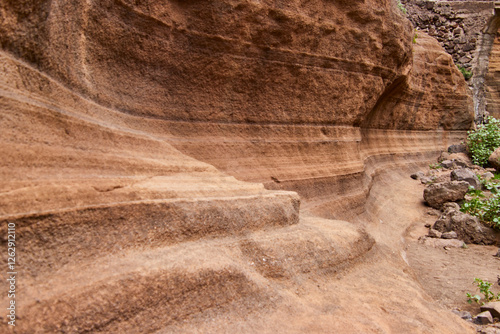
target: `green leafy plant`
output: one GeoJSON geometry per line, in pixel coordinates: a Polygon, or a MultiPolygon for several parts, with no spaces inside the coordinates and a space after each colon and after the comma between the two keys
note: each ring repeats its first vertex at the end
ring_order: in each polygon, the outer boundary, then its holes
{"type": "Polygon", "coordinates": [[[500,191],[498,190],[499,184],[495,180],[491,181],[481,180],[483,185],[488,191],[488,196],[486,196],[484,192],[480,190],[476,190],[470,186],[468,193],[468,199],[464,201],[461,207],[461,211],[477,217],[484,223],[500,230],[500,191]]]}
{"type": "Polygon", "coordinates": [[[414,45],[415,43],[416,45],[417,37],[418,39],[418,35],[416,31],[416,29],[414,33],[413,40],[412,40],[414,45]]]}
{"type": "Polygon", "coordinates": [[[473,75],[472,71],[468,70],[465,68],[461,66],[457,65],[457,66],[459,70],[462,74],[463,75],[465,80],[469,80],[472,76],[473,75]]]}
{"type": "Polygon", "coordinates": [[[487,163],[489,157],[496,148],[500,147],[500,121],[489,116],[485,124],[479,125],[477,129],[469,131],[466,142],[467,147],[471,155],[473,163],[478,165],[483,166],[487,163]]]}
{"type": "MultiPolygon", "coordinates": [[[[474,302],[478,303],[482,300],[485,300],[486,302],[499,301],[500,299],[500,293],[499,293],[495,295],[490,289],[493,284],[487,281],[483,280],[479,278],[475,278],[473,284],[477,285],[477,289],[483,296],[483,298],[477,294],[473,295],[470,293],[466,293],[466,295],[468,299],[468,303],[470,303],[474,302]]],[[[482,305],[485,302],[481,302],[482,305]]]]}
{"type": "Polygon", "coordinates": [[[407,13],[407,11],[403,4],[402,4],[400,0],[397,0],[397,6],[403,13],[404,14],[406,15],[407,13]]]}
{"type": "Polygon", "coordinates": [[[430,169],[440,169],[444,167],[440,164],[438,163],[431,163],[429,166],[430,169]]]}
{"type": "Polygon", "coordinates": [[[480,217],[483,216],[484,212],[485,203],[484,202],[481,198],[475,197],[471,199],[467,201],[466,201],[462,204],[461,211],[469,214],[472,215],[480,217]]]}

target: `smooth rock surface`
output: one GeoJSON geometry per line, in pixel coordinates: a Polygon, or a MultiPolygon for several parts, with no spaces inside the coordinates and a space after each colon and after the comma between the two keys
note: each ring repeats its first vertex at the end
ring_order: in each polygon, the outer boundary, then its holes
{"type": "Polygon", "coordinates": [[[439,231],[431,228],[428,233],[428,237],[435,238],[441,238],[442,234],[443,233],[439,231]]]}

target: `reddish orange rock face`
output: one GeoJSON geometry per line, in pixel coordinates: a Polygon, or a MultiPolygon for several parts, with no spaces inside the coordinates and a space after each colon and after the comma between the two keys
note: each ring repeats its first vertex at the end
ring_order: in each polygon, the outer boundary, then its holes
{"type": "MultiPolygon", "coordinates": [[[[1,1],[0,6],[0,245],[6,246],[7,225],[14,224],[23,288],[17,303],[18,333],[69,332],[280,332],[417,332],[464,333],[470,329],[428,301],[413,278],[403,274],[405,266],[399,257],[400,237],[408,226],[401,223],[389,232],[367,231],[366,222],[375,222],[376,203],[373,183],[384,171],[424,164],[444,147],[459,140],[472,121],[470,101],[463,78],[447,56],[429,37],[421,36],[412,44],[413,28],[392,0],[308,1],[132,1],[128,0],[58,1],[1,1]],[[396,287],[407,294],[397,294],[409,307],[394,309],[389,292],[396,287]],[[352,267],[361,270],[342,280],[336,275],[352,267]],[[364,315],[352,321],[344,314],[356,311],[364,315]],[[370,293],[362,296],[352,277],[370,293]],[[365,257],[372,257],[362,266],[353,266],[365,257]],[[332,218],[356,221],[358,225],[332,218]]],[[[0,306],[10,303],[6,293],[0,296],[0,306]]]]}

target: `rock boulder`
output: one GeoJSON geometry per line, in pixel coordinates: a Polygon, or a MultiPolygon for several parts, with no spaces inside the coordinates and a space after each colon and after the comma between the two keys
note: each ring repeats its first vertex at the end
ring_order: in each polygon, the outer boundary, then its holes
{"type": "Polygon", "coordinates": [[[488,160],[488,163],[492,166],[498,171],[500,171],[500,148],[497,148],[490,156],[488,160]]]}
{"type": "Polygon", "coordinates": [[[487,303],[481,306],[481,311],[489,311],[493,317],[498,318],[500,318],[500,301],[496,301],[498,302],[493,302],[487,303]]]}
{"type": "Polygon", "coordinates": [[[486,226],[480,222],[478,218],[459,211],[451,211],[450,213],[444,214],[434,223],[433,228],[434,229],[443,233],[454,231],[458,239],[462,240],[466,243],[489,245],[495,244],[496,240],[496,232],[491,228],[486,226]]]}
{"type": "Polygon", "coordinates": [[[427,203],[431,206],[439,210],[445,202],[452,202],[464,199],[464,197],[467,192],[469,187],[469,183],[462,181],[452,181],[446,182],[433,184],[429,185],[424,191],[424,198],[427,203]]]}
{"type": "Polygon", "coordinates": [[[461,169],[457,169],[452,171],[450,176],[452,181],[464,181],[466,182],[476,190],[480,190],[481,188],[481,183],[475,173],[471,170],[467,168],[463,168],[461,169]]]}
{"type": "Polygon", "coordinates": [[[493,318],[490,312],[489,311],[486,311],[482,312],[476,316],[475,321],[476,324],[484,325],[493,323],[493,318]]]}

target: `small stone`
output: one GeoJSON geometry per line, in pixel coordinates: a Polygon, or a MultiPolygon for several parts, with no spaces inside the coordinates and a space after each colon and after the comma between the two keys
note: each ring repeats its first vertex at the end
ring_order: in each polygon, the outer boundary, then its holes
{"type": "MultiPolygon", "coordinates": [[[[432,225],[428,223],[424,225],[426,228],[430,228],[431,226],[432,225]]],[[[500,250],[499,249],[499,251],[500,251],[500,250]]]]}
{"type": "Polygon", "coordinates": [[[450,231],[448,232],[442,233],[441,238],[444,239],[457,239],[457,237],[458,237],[456,232],[454,231],[450,231]]]}
{"type": "Polygon", "coordinates": [[[468,153],[451,153],[448,159],[453,161],[460,167],[466,167],[470,168],[470,167],[474,166],[471,159],[470,158],[467,154],[468,153]]]}
{"type": "Polygon", "coordinates": [[[459,211],[460,209],[460,205],[457,204],[459,203],[452,202],[448,202],[443,204],[442,209],[445,214],[447,214],[452,211],[459,211]]]}
{"type": "Polygon", "coordinates": [[[427,236],[431,237],[432,238],[440,238],[442,237],[442,233],[436,230],[431,228],[431,230],[430,228],[427,236]]]}
{"type": "Polygon", "coordinates": [[[473,59],[469,58],[471,57],[466,56],[462,57],[459,59],[459,63],[464,64],[470,63],[469,62],[473,59]]]}
{"type": "Polygon", "coordinates": [[[425,174],[422,172],[421,171],[411,174],[411,178],[417,180],[422,179],[420,178],[424,177],[425,174]]]}
{"type": "Polygon", "coordinates": [[[445,160],[441,162],[441,166],[448,169],[453,168],[454,165],[452,160],[445,160]]]}
{"type": "Polygon", "coordinates": [[[426,213],[428,214],[426,215],[440,217],[441,215],[441,211],[433,208],[430,208],[426,213]]]}
{"type": "Polygon", "coordinates": [[[451,153],[466,153],[467,151],[466,146],[463,144],[455,144],[457,145],[452,145],[448,147],[448,152],[451,153]]]}
{"type": "Polygon", "coordinates": [[[465,44],[463,48],[463,51],[467,51],[465,52],[471,51],[475,49],[475,46],[471,43],[467,43],[469,44],[465,44]]]}
{"type": "Polygon", "coordinates": [[[490,180],[494,177],[494,174],[490,172],[487,172],[481,175],[482,179],[489,181],[490,180]]]}
{"type": "Polygon", "coordinates": [[[450,160],[449,158],[451,154],[448,152],[443,152],[445,151],[441,152],[440,157],[438,159],[439,162],[441,162],[445,160],[450,160]]]}
{"type": "Polygon", "coordinates": [[[469,167],[467,162],[465,161],[460,160],[456,159],[451,159],[453,160],[445,160],[441,162],[441,166],[444,168],[450,169],[463,168],[469,167]]]}
{"type": "Polygon", "coordinates": [[[475,323],[477,324],[484,325],[493,323],[493,318],[490,312],[489,311],[485,311],[478,314],[475,319],[475,323]]]}
{"type": "MultiPolygon", "coordinates": [[[[497,252],[494,256],[496,257],[500,257],[500,247],[497,252]]],[[[500,283],[499,284],[500,286],[500,283]]]]}
{"type": "Polygon", "coordinates": [[[457,310],[455,309],[456,310],[452,310],[452,312],[460,317],[465,320],[470,321],[472,320],[472,316],[470,312],[457,310]]]}
{"type": "Polygon", "coordinates": [[[500,301],[496,301],[498,302],[493,302],[487,303],[481,306],[480,308],[482,312],[487,311],[492,315],[492,317],[500,318],[500,301]]]}
{"type": "Polygon", "coordinates": [[[424,184],[429,184],[434,182],[435,178],[431,176],[430,177],[428,176],[424,176],[420,178],[421,183],[424,184]]]}
{"type": "Polygon", "coordinates": [[[464,181],[466,182],[476,190],[480,190],[482,186],[481,183],[474,172],[472,170],[465,168],[461,169],[453,170],[450,176],[452,181],[464,181]]]}

